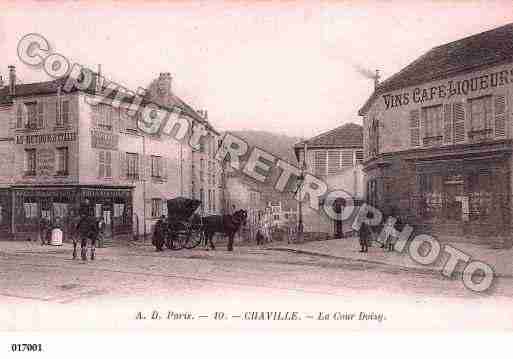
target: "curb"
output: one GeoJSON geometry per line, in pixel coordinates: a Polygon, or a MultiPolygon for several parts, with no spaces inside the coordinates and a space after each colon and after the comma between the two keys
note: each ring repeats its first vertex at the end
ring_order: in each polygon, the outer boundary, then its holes
{"type": "MultiPolygon", "coordinates": [[[[427,268],[411,267],[401,265],[397,265],[379,261],[347,257],[339,256],[318,252],[298,249],[282,247],[267,247],[266,250],[271,250],[295,253],[298,254],[311,255],[320,257],[350,261],[355,262],[365,263],[384,266],[398,269],[405,272],[414,272],[424,274],[437,274],[445,278],[449,278],[442,275],[442,269],[427,268]]],[[[513,274],[496,273],[494,270],[494,276],[497,278],[513,278],[513,274]]],[[[463,272],[459,271],[452,272],[451,279],[457,277],[461,278],[463,276],[463,272]]]]}

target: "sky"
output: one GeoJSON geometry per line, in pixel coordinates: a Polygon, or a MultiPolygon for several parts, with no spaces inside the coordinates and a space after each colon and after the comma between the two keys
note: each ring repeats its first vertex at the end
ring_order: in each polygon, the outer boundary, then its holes
{"type": "Polygon", "coordinates": [[[220,131],[246,129],[270,131],[307,138],[349,122],[362,123],[357,112],[372,92],[375,83],[367,76],[378,68],[384,80],[433,47],[513,22],[513,5],[511,1],[331,1],[319,3],[312,1],[223,1],[194,2],[182,1],[130,1],[126,2],[72,1],[0,1],[0,51],[3,60],[0,64],[0,74],[7,78],[8,65],[15,64],[20,81],[27,83],[49,79],[43,71],[23,64],[16,56],[17,42],[27,33],[40,33],[51,43],[52,49],[71,60],[95,69],[99,63],[106,77],[132,89],[147,85],[161,72],[170,72],[173,77],[173,92],[197,109],[207,109],[212,124],[220,131]]]}

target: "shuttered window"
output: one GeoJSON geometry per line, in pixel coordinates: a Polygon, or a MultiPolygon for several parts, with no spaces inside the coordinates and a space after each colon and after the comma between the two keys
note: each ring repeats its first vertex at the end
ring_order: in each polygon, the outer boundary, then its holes
{"type": "Polygon", "coordinates": [[[112,153],[109,151],[99,151],[99,178],[111,178],[112,176],[112,153]]]}
{"type": "Polygon", "coordinates": [[[465,141],[465,111],[463,103],[459,102],[453,104],[453,127],[454,139],[454,143],[462,142],[465,141]]]}
{"type": "Polygon", "coordinates": [[[494,97],[494,103],[495,137],[502,137],[506,136],[506,127],[507,119],[506,104],[506,100],[505,96],[501,94],[494,97]]]}
{"type": "Polygon", "coordinates": [[[351,167],[353,167],[354,164],[353,161],[354,158],[353,151],[342,151],[342,159],[341,157],[342,163],[342,168],[345,169],[351,167]]]}
{"type": "Polygon", "coordinates": [[[336,150],[332,150],[328,151],[328,174],[335,174],[339,172],[340,168],[340,151],[336,150]]]}
{"type": "Polygon", "coordinates": [[[420,111],[418,110],[414,110],[410,111],[410,143],[412,147],[415,147],[420,146],[420,111]]]}
{"type": "Polygon", "coordinates": [[[471,131],[475,131],[490,130],[492,125],[492,110],[491,108],[492,100],[491,96],[487,96],[469,100],[470,106],[470,123],[471,131]]]}
{"type": "Polygon", "coordinates": [[[445,104],[444,107],[444,129],[443,133],[444,141],[445,144],[449,144],[452,143],[452,111],[451,104],[445,104]]]}
{"type": "Polygon", "coordinates": [[[325,151],[315,151],[314,156],[314,171],[315,175],[319,175],[322,176],[326,175],[327,171],[326,172],[327,160],[327,152],[325,151]]]}

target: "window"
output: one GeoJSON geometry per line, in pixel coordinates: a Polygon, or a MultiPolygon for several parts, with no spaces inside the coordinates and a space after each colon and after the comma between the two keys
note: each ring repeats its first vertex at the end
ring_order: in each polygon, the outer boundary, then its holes
{"type": "Polygon", "coordinates": [[[103,130],[111,131],[112,129],[112,109],[111,107],[106,105],[101,104],[97,106],[99,107],[98,108],[97,127],[103,130]]]}
{"type": "Polygon", "coordinates": [[[58,218],[66,218],[68,214],[68,210],[69,204],[67,203],[58,203],[54,202],[53,205],[53,212],[55,217],[58,218]]]}
{"type": "Polygon", "coordinates": [[[25,152],[25,175],[35,176],[36,172],[36,150],[34,149],[26,149],[25,152]]]}
{"type": "Polygon", "coordinates": [[[354,151],[347,151],[342,151],[342,155],[341,159],[342,163],[342,167],[343,169],[355,166],[354,165],[353,158],[354,157],[353,152],[354,151]]]}
{"type": "Polygon", "coordinates": [[[326,175],[326,166],[327,164],[326,151],[315,151],[314,156],[314,171],[315,175],[326,175]]]}
{"type": "Polygon", "coordinates": [[[152,177],[160,178],[162,175],[162,158],[159,156],[151,156],[151,169],[152,177]]]}
{"type": "Polygon", "coordinates": [[[57,148],[57,174],[60,175],[67,175],[68,173],[68,155],[69,157],[68,148],[66,147],[60,147],[62,148],[57,148]]]}
{"type": "Polygon", "coordinates": [[[328,151],[328,174],[334,174],[339,172],[340,168],[340,151],[336,150],[332,150],[328,151]]]}
{"type": "Polygon", "coordinates": [[[63,100],[61,104],[61,113],[59,117],[57,122],[57,126],[68,126],[70,121],[69,122],[70,116],[70,109],[69,100],[63,100]]]}
{"type": "Polygon", "coordinates": [[[424,137],[427,138],[439,137],[442,136],[442,107],[441,105],[435,106],[423,108],[422,111],[424,130],[424,137]]]}
{"type": "Polygon", "coordinates": [[[112,155],[110,151],[99,151],[99,177],[102,178],[111,178],[112,176],[112,155]]]}
{"type": "Polygon", "coordinates": [[[162,214],[162,200],[159,198],[154,198],[152,199],[151,216],[154,217],[160,217],[162,214]]]}
{"type": "Polygon", "coordinates": [[[208,190],[208,208],[209,212],[212,211],[212,205],[211,207],[212,199],[212,191],[210,190],[208,190]]]}
{"type": "Polygon", "coordinates": [[[377,156],[380,152],[379,122],[376,118],[374,118],[371,123],[371,125],[369,129],[369,154],[372,158],[372,156],[377,156]]]}
{"type": "Polygon", "coordinates": [[[24,109],[24,105],[20,104],[17,108],[16,117],[17,121],[16,122],[16,127],[18,128],[22,128],[24,125],[23,120],[24,122],[24,113],[26,109],[25,107],[24,109]]]}
{"type": "Polygon", "coordinates": [[[22,206],[24,207],[25,217],[26,219],[37,218],[38,216],[38,205],[37,203],[29,202],[27,204],[27,202],[22,206]]]}
{"type": "Polygon", "coordinates": [[[487,96],[470,100],[471,118],[471,130],[474,131],[492,130],[492,96],[487,96]]]}
{"type": "Polygon", "coordinates": [[[355,152],[356,162],[357,165],[363,163],[363,158],[364,158],[363,154],[363,150],[358,150],[355,152]]]}
{"type": "Polygon", "coordinates": [[[274,220],[279,220],[280,217],[279,214],[276,214],[273,216],[274,220]]]}
{"type": "Polygon", "coordinates": [[[113,208],[113,214],[114,218],[118,218],[123,216],[124,210],[124,204],[122,203],[114,203],[113,208]]]}
{"type": "Polygon", "coordinates": [[[204,159],[200,159],[200,181],[204,181],[204,159]]]}
{"type": "Polygon", "coordinates": [[[134,153],[127,153],[127,177],[131,179],[138,179],[139,177],[139,163],[138,154],[134,153]]]}
{"type": "Polygon", "coordinates": [[[98,218],[102,217],[103,213],[103,211],[102,204],[97,204],[99,203],[95,204],[94,211],[95,217],[98,218]]]}
{"type": "Polygon", "coordinates": [[[38,120],[37,103],[35,102],[31,103],[26,103],[25,105],[27,109],[27,115],[28,117],[27,122],[27,126],[25,127],[32,128],[37,128],[38,122],[38,120]]]}
{"type": "Polygon", "coordinates": [[[216,210],[216,191],[214,190],[212,190],[212,211],[215,212],[216,210]]]}

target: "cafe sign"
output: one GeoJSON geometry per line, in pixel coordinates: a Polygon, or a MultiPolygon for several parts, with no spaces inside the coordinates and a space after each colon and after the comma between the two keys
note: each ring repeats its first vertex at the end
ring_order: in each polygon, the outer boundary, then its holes
{"type": "Polygon", "coordinates": [[[509,84],[513,84],[513,67],[512,69],[494,72],[461,80],[450,80],[437,86],[427,87],[418,87],[408,92],[393,94],[386,94],[382,96],[386,110],[407,105],[411,103],[418,104],[423,104],[434,100],[449,99],[456,95],[468,95],[477,91],[504,86],[509,84]]]}

